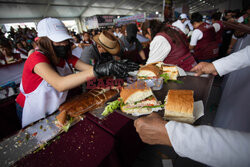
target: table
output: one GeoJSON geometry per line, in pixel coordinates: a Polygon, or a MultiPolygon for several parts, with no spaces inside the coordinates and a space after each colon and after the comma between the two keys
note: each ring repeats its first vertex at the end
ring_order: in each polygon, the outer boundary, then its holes
{"type": "Polygon", "coordinates": [[[67,133],[63,133],[58,140],[57,140],[50,145],[46,147],[46,149],[33,154],[30,154],[23,158],[19,161],[15,163],[15,166],[26,166],[24,167],[33,166],[89,166],[87,167],[102,166],[116,166],[118,167],[124,165],[124,164],[131,165],[136,156],[139,152],[143,145],[133,126],[133,121],[117,113],[114,113],[102,120],[99,119],[90,114],[86,114],[86,117],[70,129],[67,133]],[[134,152],[131,154],[131,150],[134,152]]]}
{"type": "MultiPolygon", "coordinates": [[[[92,111],[84,115],[86,116],[68,131],[70,132],[61,134],[59,139],[47,146],[45,150],[42,150],[36,153],[30,154],[15,163],[14,166],[89,166],[87,167],[95,166],[131,166],[134,160],[143,147],[144,145],[137,134],[133,125],[133,120],[126,116],[125,116],[118,112],[114,112],[106,117],[105,118],[95,115],[92,111]]],[[[168,85],[165,85],[161,91],[153,91],[160,101],[164,100],[167,90],[171,88],[182,89],[193,89],[195,93],[194,98],[196,100],[202,99],[205,106],[208,98],[213,81],[213,76],[203,77],[184,76],[186,77],[180,77],[180,80],[184,81],[184,84],[169,83],[168,85]],[[193,80],[192,85],[188,80],[193,80]]],[[[99,112],[103,111],[102,107],[99,112]]]]}
{"type": "Polygon", "coordinates": [[[9,82],[15,81],[16,84],[21,82],[22,74],[24,66],[24,63],[26,62],[24,62],[17,64],[13,64],[5,66],[0,68],[0,85],[3,85],[8,83],[9,82]]]}

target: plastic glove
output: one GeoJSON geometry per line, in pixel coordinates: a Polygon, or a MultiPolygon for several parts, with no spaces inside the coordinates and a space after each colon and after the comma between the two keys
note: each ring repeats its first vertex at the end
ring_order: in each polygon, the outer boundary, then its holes
{"type": "Polygon", "coordinates": [[[94,65],[94,72],[97,77],[111,76],[115,76],[120,78],[124,78],[128,76],[127,69],[126,65],[123,63],[113,60],[111,61],[110,61],[100,64],[102,63],[98,62],[94,65]]]}
{"type": "Polygon", "coordinates": [[[138,70],[140,67],[137,63],[129,61],[130,60],[125,59],[123,60],[119,60],[118,62],[126,65],[125,68],[126,66],[126,70],[127,72],[134,71],[138,70]]]}

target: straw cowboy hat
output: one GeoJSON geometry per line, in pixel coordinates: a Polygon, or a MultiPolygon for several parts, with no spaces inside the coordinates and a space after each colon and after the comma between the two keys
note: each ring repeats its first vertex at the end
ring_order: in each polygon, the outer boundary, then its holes
{"type": "Polygon", "coordinates": [[[93,39],[96,43],[100,45],[111,54],[114,55],[115,55],[120,52],[120,45],[116,37],[112,34],[106,31],[104,31],[99,35],[97,35],[93,37],[93,39]]]}

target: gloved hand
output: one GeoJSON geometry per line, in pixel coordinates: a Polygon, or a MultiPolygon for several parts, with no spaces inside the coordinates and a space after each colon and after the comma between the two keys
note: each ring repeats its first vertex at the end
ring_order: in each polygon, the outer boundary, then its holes
{"type": "Polygon", "coordinates": [[[129,61],[130,60],[124,59],[122,60],[118,60],[118,62],[126,65],[125,68],[126,66],[126,70],[127,72],[134,71],[138,70],[140,67],[137,63],[129,61]]]}
{"type": "Polygon", "coordinates": [[[94,66],[94,72],[97,77],[111,76],[115,76],[120,78],[124,78],[128,76],[127,70],[125,65],[122,63],[120,63],[114,60],[109,61],[104,63],[97,62],[94,66]]]}

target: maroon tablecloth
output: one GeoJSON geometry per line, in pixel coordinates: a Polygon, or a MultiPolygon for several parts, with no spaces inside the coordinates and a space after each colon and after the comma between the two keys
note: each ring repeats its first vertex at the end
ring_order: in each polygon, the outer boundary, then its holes
{"type": "Polygon", "coordinates": [[[116,112],[114,112],[101,120],[88,113],[87,115],[86,113],[86,117],[94,122],[105,130],[109,133],[113,135],[115,139],[115,149],[118,155],[120,161],[122,165],[127,167],[132,165],[132,164],[136,157],[144,146],[138,134],[135,129],[134,125],[134,121],[116,112]]]}
{"type": "Polygon", "coordinates": [[[61,135],[60,139],[54,142],[50,145],[46,147],[46,149],[38,152],[34,154],[30,154],[21,160],[16,163],[17,166],[26,166],[24,167],[35,166],[37,167],[42,166],[61,166],[59,167],[68,166],[83,166],[94,167],[99,165],[106,157],[106,156],[110,154],[114,146],[114,138],[109,134],[104,131],[96,125],[91,121],[87,119],[83,119],[85,120],[81,121],[76,125],[71,128],[68,132],[61,135]]]}
{"type": "Polygon", "coordinates": [[[90,114],[87,114],[85,119],[81,121],[71,128],[67,133],[63,133],[60,138],[54,142],[50,145],[46,147],[46,149],[33,154],[28,155],[19,161],[15,163],[15,166],[26,166],[24,167],[34,166],[38,167],[43,166],[61,166],[59,167],[68,166],[79,166],[94,167],[99,166],[104,167],[117,166],[115,167],[124,166],[131,166],[134,160],[141,149],[143,144],[137,134],[133,125],[133,121],[123,116],[118,113],[113,113],[109,115],[109,116],[102,120],[100,120],[90,114]]]}

